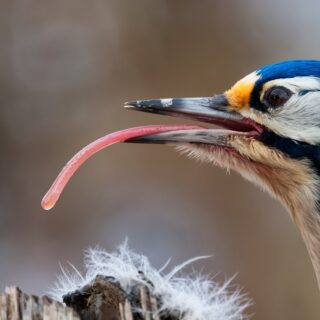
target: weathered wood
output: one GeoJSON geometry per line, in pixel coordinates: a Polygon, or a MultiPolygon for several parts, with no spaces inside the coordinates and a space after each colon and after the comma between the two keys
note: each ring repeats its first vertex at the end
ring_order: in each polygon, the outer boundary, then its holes
{"type": "Polygon", "coordinates": [[[4,293],[0,294],[0,319],[2,320],[3,318],[3,320],[7,319],[7,298],[6,294],[2,294],[4,293]]]}
{"type": "MultiPolygon", "coordinates": [[[[98,276],[95,279],[83,287],[76,291],[68,294],[63,297],[64,302],[69,306],[76,310],[82,320],[154,320],[160,320],[161,318],[158,309],[158,305],[157,298],[151,295],[148,288],[139,283],[133,284],[129,293],[124,291],[113,277],[98,276]]],[[[177,320],[166,317],[165,320],[177,320]]]]}
{"type": "Polygon", "coordinates": [[[151,312],[152,312],[153,320],[160,320],[160,316],[158,308],[158,303],[155,297],[154,296],[150,296],[151,312]]]}
{"type": "Polygon", "coordinates": [[[142,314],[145,320],[151,320],[151,305],[148,292],[146,287],[141,287],[140,290],[140,298],[142,309],[142,314]]]}
{"type": "Polygon", "coordinates": [[[6,288],[5,293],[0,294],[0,320],[161,320],[158,309],[158,303],[157,298],[151,295],[147,287],[138,284],[130,294],[125,293],[117,282],[111,277],[97,276],[94,280],[82,288],[63,297],[64,301],[66,305],[53,300],[46,296],[40,297],[26,294],[16,287],[10,287],[6,288]]]}
{"type": "Polygon", "coordinates": [[[0,320],[71,320],[80,320],[80,318],[73,309],[64,305],[45,296],[43,297],[38,297],[26,294],[16,287],[7,287],[4,293],[0,293],[0,320]]]}
{"type": "Polygon", "coordinates": [[[133,315],[131,305],[129,301],[127,300],[125,300],[124,311],[124,316],[125,320],[133,320],[133,315]]]}

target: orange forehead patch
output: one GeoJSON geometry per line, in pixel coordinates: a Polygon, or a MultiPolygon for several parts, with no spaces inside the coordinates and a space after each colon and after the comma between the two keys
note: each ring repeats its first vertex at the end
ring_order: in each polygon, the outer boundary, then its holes
{"type": "Polygon", "coordinates": [[[229,105],[233,108],[238,110],[240,109],[249,108],[250,106],[250,97],[256,81],[258,79],[258,75],[256,73],[252,73],[237,82],[232,88],[225,92],[225,94],[229,102],[229,105]]]}

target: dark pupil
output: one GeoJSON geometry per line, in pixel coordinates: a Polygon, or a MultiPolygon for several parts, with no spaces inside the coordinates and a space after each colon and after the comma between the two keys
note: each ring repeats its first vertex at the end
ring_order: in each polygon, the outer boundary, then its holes
{"type": "Polygon", "coordinates": [[[290,97],[289,91],[284,88],[279,87],[277,88],[270,89],[269,93],[267,95],[267,101],[269,105],[275,107],[283,105],[290,97]]]}

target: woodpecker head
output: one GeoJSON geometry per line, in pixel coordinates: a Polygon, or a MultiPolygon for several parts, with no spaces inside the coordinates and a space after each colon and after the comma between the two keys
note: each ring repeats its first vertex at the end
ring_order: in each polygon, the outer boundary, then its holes
{"type": "Polygon", "coordinates": [[[198,120],[211,124],[217,125],[222,129],[177,130],[139,137],[128,142],[153,143],[167,143],[178,144],[180,148],[199,158],[239,172],[241,175],[266,189],[283,203],[290,211],[294,220],[299,223],[298,213],[305,205],[316,211],[319,202],[320,172],[320,61],[310,60],[296,60],[272,64],[261,68],[251,73],[239,81],[224,93],[210,97],[148,100],[131,101],[127,103],[125,107],[135,110],[198,120]]]}
{"type": "Polygon", "coordinates": [[[308,250],[315,269],[320,289],[320,125],[320,61],[310,60],[297,60],[278,63],[263,67],[246,76],[224,93],[210,97],[148,100],[131,101],[126,104],[126,108],[147,112],[192,119],[219,126],[220,129],[184,125],[164,126],[146,126],[119,131],[96,140],[77,153],[64,167],[43,199],[42,206],[47,210],[54,206],[67,182],[80,165],[94,153],[116,142],[165,143],[177,145],[181,149],[196,157],[238,172],[244,177],[266,189],[286,206],[292,218],[299,228],[308,250]]]}

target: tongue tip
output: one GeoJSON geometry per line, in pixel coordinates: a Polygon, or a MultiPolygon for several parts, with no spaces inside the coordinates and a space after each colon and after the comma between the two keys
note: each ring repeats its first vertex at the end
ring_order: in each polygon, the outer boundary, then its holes
{"type": "Polygon", "coordinates": [[[54,206],[56,202],[56,201],[53,200],[55,199],[49,198],[49,200],[47,195],[45,195],[42,200],[41,203],[42,210],[43,209],[47,211],[51,210],[54,206]]]}
{"type": "Polygon", "coordinates": [[[47,211],[51,210],[54,206],[55,205],[49,204],[45,204],[41,203],[41,206],[43,210],[47,211]]]}
{"type": "MultiPolygon", "coordinates": [[[[47,193],[43,198],[41,202],[41,207],[45,210],[49,210],[54,207],[66,185],[72,176],[84,162],[97,152],[117,142],[132,142],[133,139],[136,138],[168,131],[197,129],[201,128],[200,126],[190,125],[148,125],[150,126],[145,126],[127,129],[115,132],[98,139],[93,142],[82,149],[71,158],[59,174],[47,193]]],[[[135,108],[135,104],[131,105],[133,102],[128,102],[126,107],[131,108],[129,107],[135,108]]],[[[135,102],[139,106],[139,101],[135,102]]]]}

